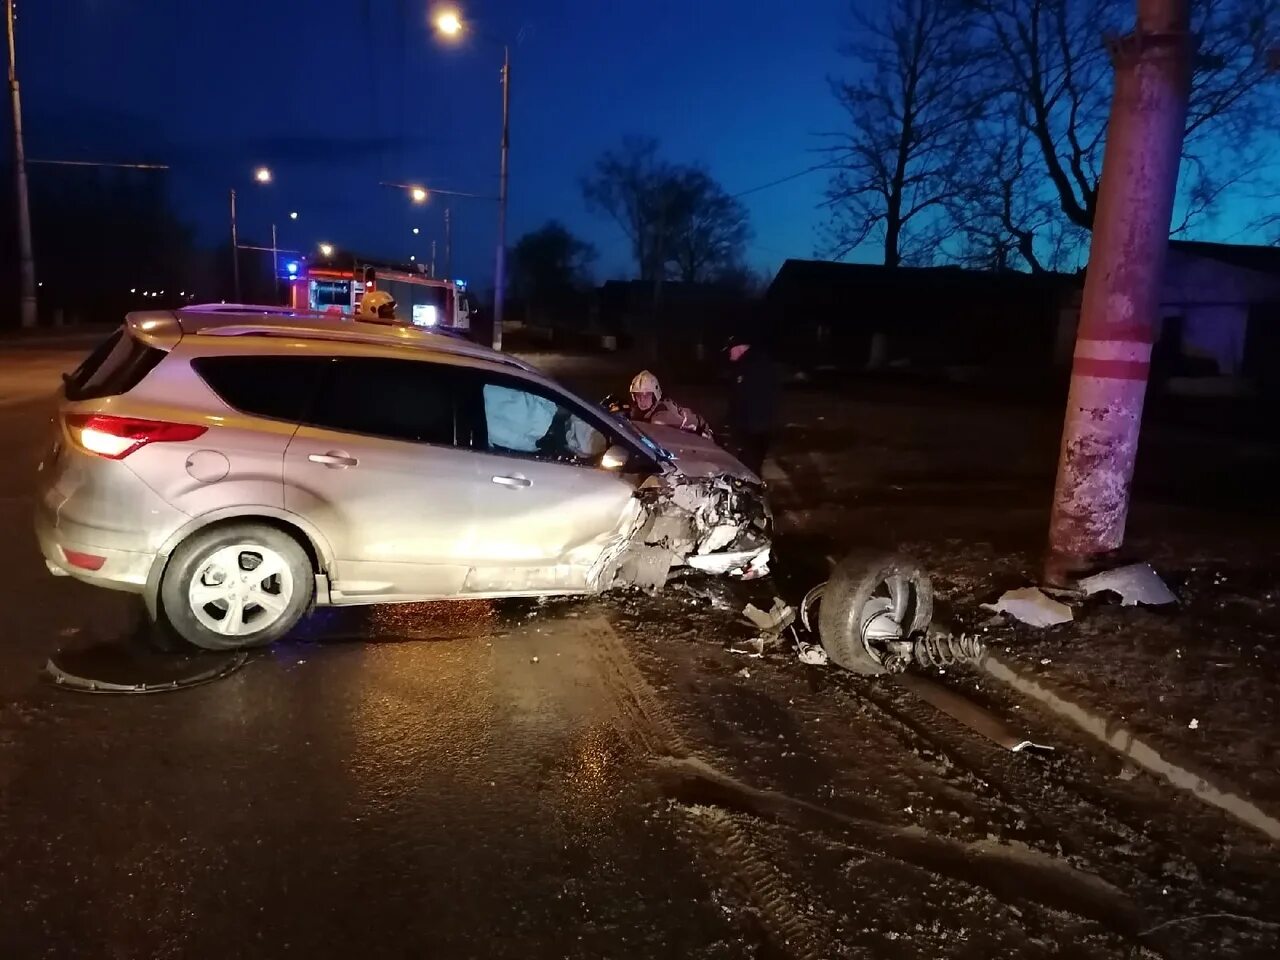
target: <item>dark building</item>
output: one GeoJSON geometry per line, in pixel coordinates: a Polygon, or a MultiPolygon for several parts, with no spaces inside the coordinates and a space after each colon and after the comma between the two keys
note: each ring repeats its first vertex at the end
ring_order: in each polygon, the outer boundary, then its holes
{"type": "Polygon", "coordinates": [[[1074,275],[971,271],[958,267],[895,267],[822,261],[786,260],[766,293],[765,307],[776,353],[797,368],[836,367],[854,369],[905,367],[926,370],[997,367],[1009,370],[1043,371],[1053,365],[1064,317],[1077,313],[1080,279],[1074,275]]]}

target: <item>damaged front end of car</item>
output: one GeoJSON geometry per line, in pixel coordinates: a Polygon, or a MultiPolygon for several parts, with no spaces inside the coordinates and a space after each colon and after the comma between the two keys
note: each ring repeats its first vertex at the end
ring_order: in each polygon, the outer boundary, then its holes
{"type": "Polygon", "coordinates": [[[709,574],[753,579],[767,575],[770,561],[773,518],[762,483],[730,476],[694,477],[677,473],[650,478],[636,492],[643,512],[619,551],[601,567],[596,583],[600,591],[632,586],[648,590],[660,590],[674,569],[689,568],[709,574]]]}

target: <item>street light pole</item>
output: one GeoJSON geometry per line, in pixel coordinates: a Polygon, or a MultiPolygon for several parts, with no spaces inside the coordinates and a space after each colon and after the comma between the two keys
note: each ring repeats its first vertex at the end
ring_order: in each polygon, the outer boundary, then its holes
{"type": "Polygon", "coordinates": [[[446,280],[453,279],[452,260],[451,219],[451,209],[447,205],[444,212],[444,220],[445,268],[446,280]]]}
{"type": "Polygon", "coordinates": [[[233,276],[234,297],[237,304],[241,299],[241,290],[238,251],[236,200],[236,192],[234,188],[230,188],[230,211],[231,245],[233,276]]]}
{"type": "Polygon", "coordinates": [[[279,291],[277,228],[275,222],[271,226],[272,251],[273,263],[273,297],[278,305],[280,298],[279,291]]]}
{"type": "Polygon", "coordinates": [[[6,0],[6,10],[8,53],[8,77],[11,99],[14,151],[15,183],[19,238],[20,278],[20,309],[21,325],[25,328],[35,327],[37,320],[36,284],[32,240],[19,82],[16,69],[15,21],[14,0],[6,0]]]}
{"type": "Polygon", "coordinates": [[[506,225],[508,194],[509,115],[510,95],[510,66],[509,45],[504,45],[504,59],[502,71],[502,123],[497,244],[495,263],[495,287],[492,344],[494,350],[502,350],[502,343],[504,306],[506,225]]]}

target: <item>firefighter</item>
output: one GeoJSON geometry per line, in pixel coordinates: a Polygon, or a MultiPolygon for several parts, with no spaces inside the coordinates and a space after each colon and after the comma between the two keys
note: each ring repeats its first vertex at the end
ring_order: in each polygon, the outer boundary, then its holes
{"type": "Polygon", "coordinates": [[[656,376],[647,370],[643,370],[633,378],[629,388],[631,401],[627,414],[632,421],[672,427],[709,437],[711,433],[705,420],[691,409],[681,406],[671,399],[663,395],[660,384],[656,376]]]}
{"type": "Polygon", "coordinates": [[[395,322],[396,301],[389,292],[379,290],[375,290],[366,294],[361,300],[357,314],[357,319],[372,322],[395,322]]]}

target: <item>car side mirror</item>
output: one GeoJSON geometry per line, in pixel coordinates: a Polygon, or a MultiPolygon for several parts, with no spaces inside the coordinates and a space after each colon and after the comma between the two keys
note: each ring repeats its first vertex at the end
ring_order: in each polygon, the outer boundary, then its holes
{"type": "Polygon", "coordinates": [[[621,444],[615,443],[607,449],[600,459],[600,468],[612,471],[622,471],[631,459],[631,451],[621,444]]]}

